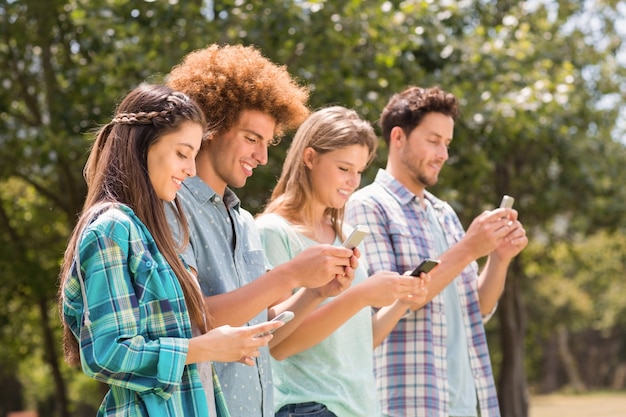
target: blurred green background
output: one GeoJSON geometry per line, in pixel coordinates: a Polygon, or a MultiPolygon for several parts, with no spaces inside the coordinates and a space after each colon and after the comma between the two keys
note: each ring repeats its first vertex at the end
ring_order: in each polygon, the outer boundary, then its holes
{"type": "MultiPolygon", "coordinates": [[[[213,43],[255,44],[271,60],[284,66],[311,91],[311,109],[335,103],[350,107],[374,124],[389,96],[410,84],[425,86],[438,85],[460,97],[462,109],[447,165],[434,192],[453,204],[465,225],[483,210],[495,207],[504,193],[516,196],[516,207],[531,239],[529,246],[512,264],[497,314],[487,325],[503,415],[507,417],[527,417],[530,394],[560,391],[623,390],[626,386],[626,235],[626,67],[625,38],[626,4],[618,1],[484,1],[369,1],[347,0],[320,1],[80,0],[0,0],[0,387],[0,416],[17,409],[36,410],[40,416],[93,416],[103,395],[103,387],[63,364],[61,348],[61,331],[55,302],[60,261],[86,192],[82,170],[95,129],[109,120],[115,105],[128,91],[143,81],[159,82],[186,53],[213,43]]],[[[251,212],[261,210],[279,174],[290,135],[270,151],[270,160],[238,193],[251,212]]],[[[377,159],[364,175],[363,184],[370,183],[377,169],[384,166],[386,150],[382,142],[377,159]]]]}

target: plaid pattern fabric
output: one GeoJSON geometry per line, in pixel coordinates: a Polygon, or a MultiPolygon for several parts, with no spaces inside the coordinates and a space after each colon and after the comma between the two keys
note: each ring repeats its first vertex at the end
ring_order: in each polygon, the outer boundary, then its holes
{"type": "Polygon", "coordinates": [[[212,365],[213,384],[215,401],[217,417],[231,417],[226,403],[225,397],[220,384],[218,376],[214,366],[212,365]]]}
{"type": "MultiPolygon", "coordinates": [[[[403,318],[385,340],[375,351],[375,370],[379,395],[381,399],[383,413],[395,417],[448,417],[448,384],[447,379],[445,306],[442,295],[437,295],[429,304],[403,318]]],[[[402,273],[412,270],[425,257],[436,257],[435,240],[431,230],[427,225],[427,216],[419,207],[419,202],[413,194],[384,170],[379,170],[374,183],[356,192],[349,201],[346,210],[346,223],[367,225],[370,229],[370,233],[363,242],[363,253],[371,274],[383,270],[390,270],[402,273]]],[[[478,265],[473,262],[465,268],[457,280],[459,299],[464,311],[464,323],[468,339],[470,364],[473,373],[481,417],[499,417],[499,408],[477,291],[478,265]]],[[[464,236],[464,230],[457,216],[449,205],[426,192],[424,197],[429,200],[445,234],[448,246],[452,246],[464,236]]]]}
{"type": "Polygon", "coordinates": [[[80,344],[82,368],[87,375],[107,384],[110,388],[99,409],[98,416],[208,416],[207,402],[195,365],[185,365],[189,339],[193,334],[182,290],[174,273],[158,249],[150,233],[128,207],[119,205],[99,215],[82,233],[79,244],[80,266],[84,280],[85,297],[83,298],[80,281],[76,277],[76,263],[63,288],[63,316],[80,344]],[[91,324],[85,324],[83,319],[86,308],[85,299],[89,309],[91,324]]]}

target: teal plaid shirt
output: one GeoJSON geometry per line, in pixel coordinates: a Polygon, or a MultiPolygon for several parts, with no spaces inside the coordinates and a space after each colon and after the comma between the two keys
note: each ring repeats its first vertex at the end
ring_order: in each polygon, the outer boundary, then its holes
{"type": "Polygon", "coordinates": [[[149,231],[128,207],[120,205],[101,213],[81,234],[79,247],[81,272],[84,280],[85,295],[83,299],[75,263],[63,289],[63,316],[79,342],[82,368],[87,375],[109,385],[110,389],[104,399],[98,412],[98,416],[208,416],[207,402],[195,365],[185,365],[189,339],[192,335],[190,319],[186,307],[182,290],[175,274],[158,249],[149,231]],[[85,299],[87,302],[91,324],[84,324],[85,299]]]}

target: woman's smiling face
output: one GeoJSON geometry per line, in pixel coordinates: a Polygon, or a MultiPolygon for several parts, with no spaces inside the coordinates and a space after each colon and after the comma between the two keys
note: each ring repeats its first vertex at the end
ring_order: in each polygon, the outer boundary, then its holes
{"type": "Polygon", "coordinates": [[[192,122],[184,122],[178,129],[162,136],[148,148],[147,163],[149,177],[158,197],[165,201],[173,201],[185,178],[196,175],[195,158],[199,150],[203,135],[202,125],[192,122]]]}
{"type": "Polygon", "coordinates": [[[304,159],[311,172],[311,178],[314,197],[323,207],[339,209],[343,208],[351,194],[360,186],[361,175],[367,164],[369,155],[368,147],[356,144],[325,153],[320,154],[311,148],[306,148],[304,159]]]}

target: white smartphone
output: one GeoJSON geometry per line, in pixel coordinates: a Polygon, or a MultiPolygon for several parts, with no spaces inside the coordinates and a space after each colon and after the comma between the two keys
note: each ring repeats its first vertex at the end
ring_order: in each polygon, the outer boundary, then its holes
{"type": "Polygon", "coordinates": [[[512,208],[514,203],[514,198],[508,195],[504,195],[502,198],[500,205],[500,208],[512,208]]]}
{"type": "MultiPolygon", "coordinates": [[[[286,323],[293,319],[296,315],[291,311],[284,311],[269,321],[271,322],[280,321],[284,323],[286,323]]],[[[269,331],[262,333],[254,337],[260,337],[268,335],[274,332],[277,329],[273,329],[269,331]]]]}
{"type": "Polygon", "coordinates": [[[369,229],[365,226],[361,225],[357,225],[352,232],[341,245],[349,249],[353,249],[358,246],[365,236],[369,233],[369,229]]]}

